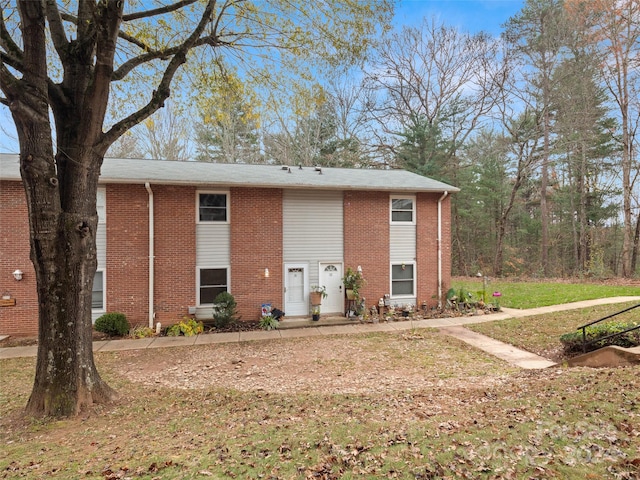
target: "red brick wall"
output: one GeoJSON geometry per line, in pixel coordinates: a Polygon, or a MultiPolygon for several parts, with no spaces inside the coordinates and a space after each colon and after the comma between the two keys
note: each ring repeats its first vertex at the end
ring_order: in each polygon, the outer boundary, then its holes
{"type": "MultiPolygon", "coordinates": [[[[438,228],[437,201],[443,194],[437,193],[427,194],[417,194],[416,206],[417,214],[417,271],[418,275],[417,284],[417,301],[419,306],[425,300],[429,306],[437,305],[438,281],[437,282],[438,267],[437,240],[438,228]]],[[[442,267],[443,295],[449,287],[451,278],[451,230],[450,195],[442,203],[442,267]]]]}
{"type": "MultiPolygon", "coordinates": [[[[282,189],[233,188],[230,195],[231,243],[231,290],[244,321],[259,318],[262,302],[283,308],[282,189]],[[265,278],[264,269],[269,268],[270,278],[265,278]]],[[[107,311],[120,311],[126,314],[132,324],[148,324],[148,195],[144,185],[111,185],[107,186],[107,263],[106,267],[107,311]]],[[[180,320],[196,302],[195,187],[153,185],[155,217],[155,319],[165,326],[180,320]]],[[[0,294],[9,293],[18,303],[12,307],[0,307],[0,334],[35,334],[37,330],[37,305],[34,272],[29,257],[27,210],[22,183],[3,181],[0,185],[0,294]],[[14,280],[12,273],[17,267],[25,273],[21,283],[14,280]]],[[[344,268],[362,266],[367,285],[361,291],[369,306],[375,304],[382,295],[389,292],[389,197],[387,193],[350,191],[344,193],[344,268]]],[[[437,209],[438,194],[417,194],[417,282],[418,302],[427,301],[431,306],[437,302],[437,209]]],[[[449,288],[451,267],[451,229],[450,196],[442,203],[442,256],[443,294],[449,288]]]]}
{"type": "Polygon", "coordinates": [[[188,306],[196,306],[196,236],[195,187],[187,186],[178,186],[152,185],[155,203],[155,292],[154,296],[156,319],[164,326],[179,322],[188,312],[188,306]]]}
{"type": "Polygon", "coordinates": [[[15,334],[33,335],[38,333],[38,311],[35,273],[29,256],[30,252],[29,237],[29,225],[25,194],[22,183],[17,181],[0,181],[0,298],[6,294],[16,301],[15,306],[0,307],[0,334],[15,334]],[[23,279],[17,282],[12,274],[17,268],[23,272],[23,279]]]}
{"type": "Polygon", "coordinates": [[[231,193],[230,219],[231,223],[231,291],[238,305],[238,313],[242,316],[242,320],[254,320],[260,317],[261,303],[269,303],[282,309],[283,293],[283,254],[282,189],[248,188],[232,188],[231,193]],[[269,269],[269,278],[265,278],[265,268],[269,269]]]}
{"type": "Polygon", "coordinates": [[[389,194],[381,192],[371,192],[349,191],[344,193],[344,252],[345,272],[348,267],[356,269],[358,265],[362,267],[366,285],[360,292],[361,296],[365,297],[367,306],[371,306],[377,304],[379,298],[390,292],[389,277],[390,273],[389,234],[389,194]]]}
{"type": "Polygon", "coordinates": [[[106,312],[124,312],[131,325],[148,325],[148,273],[149,269],[148,236],[149,220],[148,205],[148,195],[144,185],[129,185],[111,184],[106,186],[106,222],[107,230],[106,253],[106,312]]]}

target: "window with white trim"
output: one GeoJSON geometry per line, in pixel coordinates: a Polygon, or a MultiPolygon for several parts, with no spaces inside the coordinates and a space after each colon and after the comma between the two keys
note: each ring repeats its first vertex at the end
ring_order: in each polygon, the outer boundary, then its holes
{"type": "Polygon", "coordinates": [[[415,197],[392,197],[390,206],[391,212],[391,223],[400,224],[415,224],[415,197]]]}
{"type": "Polygon", "coordinates": [[[197,197],[197,202],[198,222],[219,222],[224,223],[228,222],[228,193],[220,192],[198,192],[197,197]]]}
{"type": "Polygon", "coordinates": [[[198,271],[198,281],[199,305],[213,304],[215,299],[220,293],[228,291],[228,272],[227,268],[200,268],[198,271]]]}
{"type": "Polygon", "coordinates": [[[97,310],[104,310],[104,271],[96,271],[94,277],[92,293],[92,309],[97,310]]]}
{"type": "Polygon", "coordinates": [[[399,264],[391,264],[391,293],[392,297],[410,297],[415,296],[415,265],[412,263],[403,263],[399,264]]]}

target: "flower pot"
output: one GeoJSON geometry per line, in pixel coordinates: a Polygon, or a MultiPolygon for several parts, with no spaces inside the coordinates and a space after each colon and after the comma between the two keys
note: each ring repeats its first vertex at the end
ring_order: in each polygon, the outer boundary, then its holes
{"type": "Polygon", "coordinates": [[[357,295],[355,293],[352,289],[347,289],[346,291],[346,295],[348,300],[355,300],[357,299],[357,295]]]}
{"type": "Polygon", "coordinates": [[[312,320],[315,321],[319,321],[320,317],[320,314],[312,314],[312,320]]]}
{"type": "Polygon", "coordinates": [[[310,301],[311,305],[320,305],[321,303],[322,297],[322,293],[320,292],[310,292],[310,301]]]}

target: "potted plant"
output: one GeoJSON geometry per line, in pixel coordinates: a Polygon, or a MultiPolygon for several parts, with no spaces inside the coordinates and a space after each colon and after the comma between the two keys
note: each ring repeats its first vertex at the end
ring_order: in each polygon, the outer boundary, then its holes
{"type": "Polygon", "coordinates": [[[310,293],[310,301],[311,305],[320,305],[322,299],[327,297],[326,287],[324,286],[312,285],[310,293]]]}
{"type": "Polygon", "coordinates": [[[358,270],[354,270],[350,267],[348,267],[342,279],[343,283],[345,287],[347,298],[350,300],[359,300],[359,290],[365,285],[365,281],[362,275],[362,272],[358,270]]]}
{"type": "Polygon", "coordinates": [[[315,321],[319,321],[320,319],[320,308],[318,305],[314,305],[312,309],[312,320],[315,321]]]}

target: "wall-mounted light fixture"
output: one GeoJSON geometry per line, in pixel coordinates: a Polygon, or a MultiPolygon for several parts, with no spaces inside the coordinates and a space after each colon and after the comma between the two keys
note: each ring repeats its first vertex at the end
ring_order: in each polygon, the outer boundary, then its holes
{"type": "Polygon", "coordinates": [[[358,273],[362,273],[362,271],[363,271],[361,266],[359,264],[357,267],[357,271],[358,273]]]}
{"type": "Polygon", "coordinates": [[[270,269],[266,268],[264,270],[264,276],[265,278],[269,278],[270,274],[269,270],[270,269]]]}
{"type": "Polygon", "coordinates": [[[23,273],[21,270],[17,269],[13,272],[13,275],[16,281],[18,281],[22,280],[23,274],[23,273]]]}

